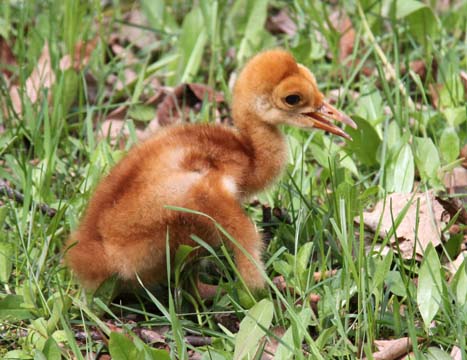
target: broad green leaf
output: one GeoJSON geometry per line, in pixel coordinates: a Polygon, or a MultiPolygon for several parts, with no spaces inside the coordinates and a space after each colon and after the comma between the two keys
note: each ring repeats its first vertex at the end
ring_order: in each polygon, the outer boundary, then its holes
{"type": "Polygon", "coordinates": [[[321,331],[317,339],[316,340],[316,345],[318,349],[323,349],[336,332],[336,326],[334,325],[321,331]]]}
{"type": "Polygon", "coordinates": [[[441,265],[437,254],[432,244],[429,244],[424,255],[424,260],[420,268],[419,274],[417,296],[417,302],[421,316],[427,328],[430,326],[431,322],[438,311],[440,306],[442,295],[442,284],[441,265]]]}
{"type": "Polygon", "coordinates": [[[458,269],[454,277],[451,285],[456,297],[457,303],[460,305],[464,305],[467,300],[467,271],[465,259],[464,260],[458,269]]]}
{"type": "Polygon", "coordinates": [[[171,358],[168,352],[164,350],[160,349],[151,348],[151,347],[145,344],[144,345],[144,350],[143,348],[144,356],[144,360],[170,360],[171,358]]]}
{"type": "Polygon", "coordinates": [[[395,4],[395,14],[397,19],[401,19],[406,17],[409,15],[426,7],[427,6],[423,3],[419,1],[415,0],[407,0],[405,1],[397,1],[395,4]]]}
{"type": "Polygon", "coordinates": [[[0,245],[0,283],[7,283],[9,278],[11,274],[13,262],[14,252],[14,247],[11,243],[1,242],[0,245]]]}
{"type": "Polygon", "coordinates": [[[390,269],[393,257],[393,252],[390,251],[383,259],[376,258],[374,259],[375,263],[375,267],[376,267],[371,279],[371,292],[376,295],[380,293],[385,279],[390,269]]]}
{"type": "Polygon", "coordinates": [[[401,140],[402,142],[400,128],[396,121],[394,121],[389,124],[386,134],[387,138],[387,146],[390,151],[394,153],[397,149],[401,148],[401,140]]]}
{"type": "MultiPolygon", "coordinates": [[[[121,288],[121,284],[117,276],[113,275],[102,282],[92,295],[93,299],[98,298],[106,305],[110,304],[110,303],[114,298],[120,289],[121,288]]],[[[97,310],[93,305],[93,310],[97,310]]]]}
{"type": "Polygon", "coordinates": [[[363,164],[370,166],[376,165],[378,162],[377,155],[381,140],[379,135],[372,125],[367,121],[360,117],[355,116],[353,119],[358,126],[358,129],[354,129],[346,126],[346,131],[354,140],[348,142],[346,147],[351,152],[356,155],[363,164]]]}
{"type": "Polygon", "coordinates": [[[273,316],[274,307],[271,301],[267,299],[263,299],[250,309],[240,324],[240,328],[235,338],[235,347],[233,359],[236,360],[241,360],[256,349],[260,340],[265,334],[263,328],[268,329],[271,324],[273,316]]]}
{"type": "Polygon", "coordinates": [[[143,12],[150,22],[151,26],[157,30],[162,31],[167,31],[169,32],[176,31],[178,26],[172,14],[172,11],[168,11],[164,0],[142,0],[141,5],[143,12]]]}
{"type": "Polygon", "coordinates": [[[182,82],[189,82],[198,72],[204,50],[205,45],[208,39],[206,28],[201,10],[198,5],[192,9],[184,18],[178,42],[178,52],[181,56],[175,61],[170,64],[169,69],[175,73],[167,79],[169,85],[176,85],[182,82]]]}
{"type": "Polygon", "coordinates": [[[293,322],[282,337],[281,342],[277,348],[275,355],[275,359],[281,360],[294,359],[296,354],[289,349],[300,349],[304,336],[302,329],[306,329],[310,325],[310,321],[312,314],[311,308],[305,308],[299,313],[297,318],[300,322],[300,324],[294,323],[293,322]]]}
{"type": "Polygon", "coordinates": [[[437,178],[437,173],[440,166],[440,161],[438,151],[433,142],[430,138],[414,137],[415,154],[415,161],[421,177],[425,181],[433,178],[437,178]]]}
{"type": "MultiPolygon", "coordinates": [[[[363,118],[367,121],[373,126],[381,122],[384,118],[383,103],[382,98],[379,92],[375,90],[368,94],[360,97],[358,100],[358,106],[356,111],[359,116],[363,118]]],[[[367,89],[363,90],[368,93],[367,89]]]]}
{"type": "Polygon", "coordinates": [[[411,148],[409,144],[405,144],[401,149],[395,161],[394,174],[394,182],[393,184],[395,192],[408,193],[412,191],[414,179],[414,160],[411,148]]]}
{"type": "Polygon", "coordinates": [[[281,260],[277,260],[272,263],[274,270],[278,273],[282,275],[287,278],[288,278],[290,274],[292,271],[292,267],[288,262],[281,260]]]}
{"type": "Polygon", "coordinates": [[[191,246],[182,244],[178,248],[175,255],[174,260],[174,265],[173,267],[177,270],[181,270],[181,266],[184,264],[188,257],[194,250],[195,248],[191,246]]]}
{"type": "Polygon", "coordinates": [[[251,56],[256,49],[256,47],[261,41],[261,36],[267,16],[267,12],[268,0],[258,0],[256,1],[248,1],[247,3],[248,19],[243,37],[239,47],[239,50],[237,56],[237,60],[241,63],[247,58],[251,56]]]}
{"type": "Polygon", "coordinates": [[[27,360],[32,359],[31,355],[26,351],[22,350],[13,350],[11,351],[10,351],[4,355],[3,360],[20,360],[18,359],[24,360],[22,359],[27,360]]]}
{"type": "Polygon", "coordinates": [[[201,360],[226,360],[231,358],[231,354],[230,357],[226,357],[213,350],[209,350],[209,351],[204,352],[202,357],[201,360]]]}
{"type": "Polygon", "coordinates": [[[203,56],[204,48],[208,39],[206,30],[204,29],[198,36],[186,63],[184,72],[179,82],[188,82],[192,81],[194,77],[197,73],[199,69],[201,62],[203,56]]]}
{"type": "Polygon", "coordinates": [[[61,358],[61,354],[60,349],[58,345],[55,340],[51,337],[49,337],[45,343],[44,347],[42,351],[42,352],[47,360],[60,360],[61,358]]]}
{"type": "Polygon", "coordinates": [[[440,140],[440,149],[441,155],[443,159],[446,163],[450,163],[456,160],[459,154],[460,150],[460,141],[456,131],[453,127],[446,127],[442,133],[440,140]]]}
{"type": "Polygon", "coordinates": [[[426,359],[429,360],[451,360],[453,359],[449,354],[442,350],[438,348],[434,347],[429,347],[426,353],[426,359]]]}
{"type": "Polygon", "coordinates": [[[54,293],[47,301],[48,307],[53,309],[50,317],[47,321],[47,333],[51,333],[55,330],[57,325],[60,320],[61,316],[68,312],[72,302],[71,298],[66,296],[62,297],[62,294],[58,293],[54,293]]]}
{"type": "Polygon", "coordinates": [[[438,21],[431,8],[426,5],[422,2],[415,0],[405,0],[403,1],[397,1],[396,4],[395,14],[397,19],[401,19],[405,18],[409,26],[409,31],[416,37],[418,41],[423,42],[425,41],[426,36],[435,36],[438,29],[438,21]]]}
{"type": "Polygon", "coordinates": [[[308,264],[311,254],[312,249],[314,244],[310,241],[301,246],[300,247],[297,253],[296,260],[296,270],[298,274],[298,275],[302,275],[307,270],[308,264]]]}
{"type": "Polygon", "coordinates": [[[11,320],[18,321],[32,318],[31,309],[24,307],[24,300],[22,296],[18,295],[8,295],[0,301],[0,320],[11,320]]]}
{"type": "Polygon", "coordinates": [[[47,358],[40,350],[36,349],[34,352],[34,360],[47,360],[47,358]]]}
{"type": "Polygon", "coordinates": [[[137,104],[132,106],[129,111],[128,114],[129,117],[137,121],[146,122],[148,122],[154,119],[156,115],[156,111],[154,107],[146,105],[137,104]]]}
{"type": "Polygon", "coordinates": [[[111,356],[113,360],[131,360],[144,359],[144,355],[142,356],[131,339],[120,333],[113,332],[110,334],[109,347],[109,351],[111,356]]]}
{"type": "Polygon", "coordinates": [[[63,81],[63,85],[60,90],[62,95],[61,98],[62,100],[62,104],[64,111],[68,111],[75,100],[78,94],[78,90],[80,83],[80,79],[77,73],[74,69],[67,69],[63,74],[64,78],[63,81]]]}
{"type": "Polygon", "coordinates": [[[385,284],[389,291],[398,296],[399,296],[403,297],[407,295],[406,287],[405,286],[399,271],[389,271],[386,276],[385,279],[385,284]]]}
{"type": "Polygon", "coordinates": [[[133,334],[132,333],[134,345],[139,352],[139,354],[140,358],[146,360],[170,360],[170,356],[168,352],[166,350],[158,349],[153,348],[144,343],[139,337],[133,334]]]}
{"type": "Polygon", "coordinates": [[[449,107],[443,110],[442,111],[443,115],[445,116],[446,120],[451,127],[455,127],[458,126],[463,123],[467,120],[467,111],[464,105],[461,107],[449,107]]]}

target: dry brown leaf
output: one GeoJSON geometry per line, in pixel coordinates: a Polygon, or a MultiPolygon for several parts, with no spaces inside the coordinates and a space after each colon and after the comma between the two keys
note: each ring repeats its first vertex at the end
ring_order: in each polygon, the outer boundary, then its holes
{"type": "Polygon", "coordinates": [[[460,72],[460,77],[465,91],[465,95],[467,95],[467,72],[462,70],[460,72]]]}
{"type": "MultiPolygon", "coordinates": [[[[442,217],[444,210],[440,203],[436,200],[433,191],[420,194],[405,194],[395,193],[387,196],[385,205],[383,200],[377,203],[373,211],[364,213],[364,224],[375,232],[382,217],[379,236],[384,237],[392,230],[392,225],[391,210],[395,221],[406,205],[411,199],[411,205],[396,230],[398,245],[401,251],[402,257],[406,259],[412,258],[414,247],[418,255],[423,255],[424,251],[430,242],[435,247],[441,243],[440,235],[442,227],[442,217]],[[417,201],[420,202],[418,217],[418,235],[415,237],[415,231],[417,224],[417,201]]],[[[395,246],[395,239],[392,235],[390,242],[395,246]]],[[[359,215],[354,220],[359,223],[359,215]]]]}
{"type": "Polygon", "coordinates": [[[429,92],[431,99],[432,104],[435,109],[438,109],[439,105],[439,94],[442,88],[443,88],[443,84],[429,84],[429,92]]]}
{"type": "Polygon", "coordinates": [[[129,25],[125,24],[123,25],[120,33],[122,38],[142,49],[152,45],[157,41],[156,37],[154,32],[144,29],[144,27],[150,27],[151,25],[146,18],[139,9],[128,12],[126,20],[129,25]]]}
{"type": "Polygon", "coordinates": [[[290,17],[287,11],[282,9],[275,14],[268,17],[266,25],[267,30],[273,34],[278,34],[282,33],[290,36],[294,36],[297,31],[297,27],[293,20],[290,17]]]}
{"type": "Polygon", "coordinates": [[[60,61],[59,66],[62,71],[65,71],[72,68],[78,71],[82,69],[89,63],[90,57],[92,53],[96,47],[98,42],[98,37],[96,37],[90,41],[79,41],[75,46],[73,60],[73,62],[70,54],[64,55],[60,61]]]}
{"type": "Polygon", "coordinates": [[[451,351],[450,355],[453,360],[462,360],[462,352],[460,348],[454,345],[451,351]]]}
{"type": "Polygon", "coordinates": [[[270,330],[275,336],[268,336],[266,342],[264,349],[264,351],[261,358],[263,360],[269,360],[273,359],[279,345],[279,341],[278,339],[282,338],[285,334],[286,330],[287,329],[282,326],[279,326],[275,327],[270,330]]]}
{"type": "Polygon", "coordinates": [[[164,334],[167,332],[167,328],[164,327],[163,330],[154,328],[152,329],[148,329],[144,328],[140,330],[138,335],[140,336],[142,340],[146,343],[152,344],[161,343],[165,344],[166,339],[165,338],[164,334]]]}
{"type": "Polygon", "coordinates": [[[462,164],[463,167],[466,168],[467,168],[467,144],[465,145],[464,145],[460,152],[460,158],[463,159],[462,164]]]}
{"type": "Polygon", "coordinates": [[[13,67],[17,67],[18,66],[16,58],[7,42],[4,38],[0,36],[0,73],[4,74],[6,78],[10,78],[13,73],[9,70],[13,67]]]}
{"type": "Polygon", "coordinates": [[[354,46],[356,34],[355,30],[350,19],[345,12],[339,10],[332,13],[330,17],[330,21],[333,26],[337,32],[341,34],[339,41],[339,61],[343,62],[352,54],[354,46]]]}
{"type": "MultiPolygon", "coordinates": [[[[130,133],[126,125],[127,125],[126,120],[112,119],[107,119],[102,123],[97,135],[98,140],[109,138],[111,144],[115,145],[118,140],[118,145],[120,149],[124,149],[126,145],[126,141],[129,137],[130,133]]],[[[141,129],[136,129],[136,135],[139,141],[145,139],[144,133],[141,129]]]]}
{"type": "MultiPolygon", "coordinates": [[[[458,216],[456,222],[462,224],[467,225],[467,211],[464,207],[464,205],[460,199],[453,197],[449,197],[443,198],[439,195],[436,199],[443,207],[449,214],[452,219],[456,215],[458,216]]],[[[467,193],[467,183],[464,188],[463,186],[461,192],[463,193],[467,193]]]]}
{"type": "Polygon", "coordinates": [[[419,60],[421,59],[417,60],[411,61],[409,65],[411,70],[415,73],[419,75],[421,79],[425,79],[426,75],[426,65],[424,60],[419,60]]]}
{"type": "Polygon", "coordinates": [[[333,89],[327,92],[326,96],[328,101],[333,105],[337,104],[338,100],[342,97],[343,94],[347,94],[347,96],[351,99],[355,101],[360,97],[360,93],[356,91],[349,89],[344,89],[344,87],[340,87],[340,88],[333,89]]]}
{"type": "Polygon", "coordinates": [[[208,86],[203,84],[189,83],[191,84],[181,84],[174,88],[173,92],[167,95],[159,106],[158,108],[157,115],[159,125],[163,126],[182,121],[187,121],[191,110],[199,111],[202,103],[205,99],[209,101],[219,103],[224,101],[224,97],[221,93],[217,92],[208,86]]]}
{"type": "Polygon", "coordinates": [[[465,250],[464,250],[451,262],[448,263],[446,267],[451,274],[452,275],[456,274],[458,270],[467,257],[467,251],[465,250]]]}
{"type": "MultiPolygon", "coordinates": [[[[26,81],[25,85],[26,93],[32,104],[36,103],[44,88],[51,88],[55,82],[55,74],[51,66],[51,61],[48,43],[46,41],[36,66],[26,81]]],[[[13,108],[14,111],[18,114],[22,114],[22,103],[18,85],[14,85],[10,87],[10,96],[13,108]]],[[[49,91],[49,99],[51,95],[49,91]]]]}
{"type": "Polygon", "coordinates": [[[55,82],[55,74],[52,68],[52,66],[48,42],[46,41],[42,50],[41,54],[39,58],[36,66],[26,81],[26,93],[30,100],[33,105],[37,101],[42,91],[46,88],[50,89],[55,82]]]}
{"type": "MultiPolygon", "coordinates": [[[[412,348],[412,344],[410,338],[405,337],[400,339],[390,340],[375,340],[375,346],[377,347],[378,351],[372,354],[375,360],[394,360],[410,352],[412,348]]],[[[365,360],[368,358],[364,358],[365,360]]]]}
{"type": "Polygon", "coordinates": [[[467,169],[463,167],[455,167],[452,171],[445,175],[444,182],[445,185],[449,191],[450,194],[460,193],[458,194],[467,193],[467,169]]]}

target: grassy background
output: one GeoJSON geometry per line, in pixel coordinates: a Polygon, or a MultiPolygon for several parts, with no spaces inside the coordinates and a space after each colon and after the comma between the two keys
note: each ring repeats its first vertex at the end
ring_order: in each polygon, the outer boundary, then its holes
{"type": "MultiPolygon", "coordinates": [[[[466,304],[467,277],[464,264],[449,283],[440,261],[443,249],[432,250],[423,262],[404,260],[395,253],[381,254],[374,248],[379,238],[355,227],[353,219],[389,192],[443,190],[443,174],[460,165],[459,152],[467,140],[465,88],[459,73],[467,68],[467,3],[455,0],[447,7],[436,2],[398,1],[323,2],[305,1],[153,1],[30,1],[1,1],[0,6],[0,34],[12,49],[18,65],[2,64],[0,79],[0,177],[24,197],[20,202],[2,194],[0,212],[0,357],[29,359],[94,358],[110,352],[115,359],[163,359],[167,349],[171,358],[223,359],[265,356],[265,343],[258,340],[264,331],[275,340],[288,328],[277,350],[277,358],[350,359],[372,356],[374,339],[412,338],[414,359],[447,359],[454,346],[461,348],[462,360],[466,358],[467,309],[466,304]],[[359,130],[351,133],[355,141],[346,145],[324,133],[285,129],[290,143],[290,164],[281,183],[258,196],[259,203],[278,209],[281,216],[264,217],[265,210],[256,204],[247,206],[252,218],[271,233],[265,256],[268,276],[282,275],[295,292],[282,294],[271,284],[266,299],[256,304],[245,318],[247,300],[234,282],[222,281],[227,292],[206,305],[192,300],[177,290],[167,299],[108,305],[105,299],[90,304],[61,263],[61,248],[70,230],[75,227],[98,180],[125,152],[108,138],[99,138],[97,130],[111,111],[124,103],[133,109],[156,92],[153,79],[169,87],[186,82],[205,83],[230,96],[229,80],[247,58],[263,48],[285,47],[316,74],[321,90],[327,95],[340,88],[336,103],[359,124],[359,130]],[[27,92],[27,83],[47,42],[55,81],[51,87],[38,86],[39,101],[33,102],[27,92]],[[297,28],[293,35],[272,33],[265,28],[267,18],[285,8],[297,28]],[[63,70],[59,64],[65,55],[76,56],[78,43],[95,40],[95,45],[85,66],[63,70]],[[130,334],[166,326],[164,340],[151,348],[130,334]],[[352,23],[339,31],[330,19],[337,12],[346,12],[352,23]],[[129,28],[140,30],[140,37],[153,40],[141,47],[124,37],[129,28]],[[192,335],[210,336],[212,343],[195,349],[185,338],[192,335]],[[124,79],[128,68],[138,77],[122,89],[108,78],[124,79]],[[313,271],[338,269],[332,277],[318,283],[313,279],[313,271]],[[23,111],[15,112],[15,100],[11,95],[12,84],[18,86],[23,111]],[[147,23],[128,23],[127,14],[139,9],[147,23]],[[260,318],[261,327],[243,320],[238,336],[233,335],[242,319],[260,318]],[[322,297],[312,311],[308,299],[311,293],[322,297]],[[115,53],[114,37],[128,54],[122,57],[115,53]],[[39,210],[41,203],[57,210],[53,217],[39,210]],[[110,336],[110,342],[96,340],[96,330],[110,336]],[[412,68],[417,59],[423,64],[423,73],[412,68]],[[122,329],[131,336],[123,337],[115,330],[122,329]]],[[[144,116],[127,116],[121,143],[126,150],[137,141],[137,128],[144,128],[144,116]]],[[[234,277],[226,252],[209,255],[226,279],[234,277]]],[[[190,114],[193,121],[215,121],[214,104],[205,103],[199,112],[190,114]]],[[[173,271],[178,275],[183,264],[178,264],[173,271]]]]}

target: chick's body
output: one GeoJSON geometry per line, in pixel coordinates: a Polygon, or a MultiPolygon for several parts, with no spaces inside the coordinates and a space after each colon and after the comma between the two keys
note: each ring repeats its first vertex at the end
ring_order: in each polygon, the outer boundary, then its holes
{"type": "MultiPolygon", "coordinates": [[[[261,174],[254,174],[258,159],[255,155],[252,144],[242,138],[235,129],[221,126],[203,125],[187,125],[170,127],[159,132],[156,136],[134,148],[129,153],[98,186],[80,226],[70,239],[71,246],[67,255],[68,262],[86,287],[94,288],[113,273],[125,280],[134,280],[136,272],[146,282],[158,282],[164,280],[166,273],[166,237],[168,232],[170,247],[173,253],[180,244],[196,245],[190,236],[194,233],[213,246],[219,245],[221,238],[212,221],[207,217],[171,209],[166,206],[181,207],[201,212],[211,217],[221,225],[261,264],[261,240],[253,225],[241,208],[242,199],[264,186],[280,173],[284,161],[272,161],[267,179],[261,179],[261,174]]],[[[241,251],[234,250],[238,266],[246,281],[252,288],[262,287],[263,281],[255,265],[250,262],[241,251]]],[[[278,141],[275,151],[269,147],[268,155],[277,159],[285,157],[286,148],[280,133],[276,133],[278,141]]]]}

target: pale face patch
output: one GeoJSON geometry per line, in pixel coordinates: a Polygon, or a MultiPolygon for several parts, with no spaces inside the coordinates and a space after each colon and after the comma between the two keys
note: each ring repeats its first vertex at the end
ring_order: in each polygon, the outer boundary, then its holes
{"type": "Polygon", "coordinates": [[[263,119],[272,124],[278,124],[283,122],[284,117],[288,114],[273,106],[269,100],[266,96],[261,96],[256,99],[255,104],[255,112],[263,119]]]}

